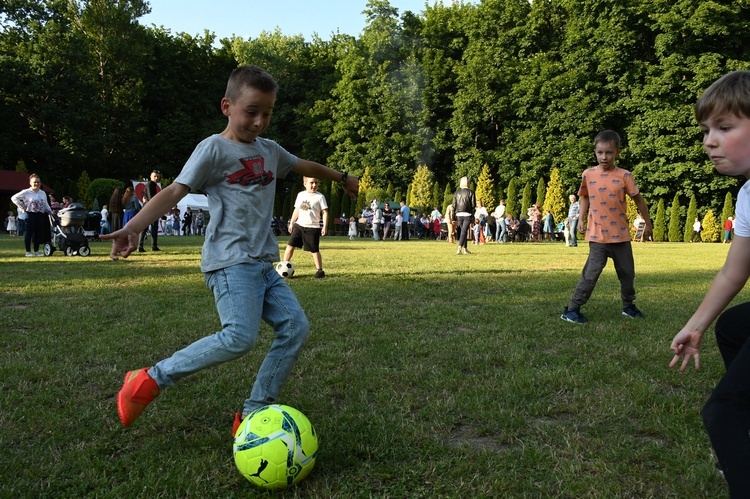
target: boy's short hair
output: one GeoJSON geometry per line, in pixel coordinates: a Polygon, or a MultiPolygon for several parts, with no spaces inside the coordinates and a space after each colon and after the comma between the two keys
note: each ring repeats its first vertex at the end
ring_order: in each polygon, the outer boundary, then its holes
{"type": "Polygon", "coordinates": [[[616,132],[612,130],[604,130],[599,133],[595,138],[594,144],[595,146],[600,143],[613,143],[619,151],[621,144],[621,140],[620,135],[616,132]]]}
{"type": "Polygon", "coordinates": [[[275,79],[265,70],[257,66],[251,65],[237,67],[230,75],[224,97],[233,101],[239,99],[243,91],[247,88],[253,88],[263,92],[277,94],[279,86],[275,79]]]}
{"type": "Polygon", "coordinates": [[[733,71],[720,78],[708,87],[698,100],[695,106],[695,116],[699,123],[718,113],[732,114],[741,117],[750,117],[750,71],[733,71]]]}

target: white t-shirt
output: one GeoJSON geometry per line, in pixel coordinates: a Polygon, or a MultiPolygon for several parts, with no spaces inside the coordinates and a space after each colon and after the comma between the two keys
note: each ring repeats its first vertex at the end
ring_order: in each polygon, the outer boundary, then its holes
{"type": "Polygon", "coordinates": [[[238,264],[257,261],[274,262],[278,260],[279,253],[278,244],[271,227],[277,180],[285,177],[297,163],[297,158],[272,140],[259,138],[250,144],[235,142],[216,134],[205,139],[198,144],[175,181],[188,187],[194,192],[199,190],[206,194],[211,221],[208,226],[202,252],[201,271],[208,272],[238,264]]]}
{"type": "Polygon", "coordinates": [[[750,237],[750,183],[745,183],[739,192],[735,211],[737,216],[733,219],[735,235],[743,237],[750,237]]]}
{"type": "Polygon", "coordinates": [[[295,223],[306,228],[321,228],[320,224],[323,211],[329,209],[324,195],[317,191],[312,193],[305,191],[300,191],[297,196],[294,207],[298,210],[298,217],[295,223]]]}

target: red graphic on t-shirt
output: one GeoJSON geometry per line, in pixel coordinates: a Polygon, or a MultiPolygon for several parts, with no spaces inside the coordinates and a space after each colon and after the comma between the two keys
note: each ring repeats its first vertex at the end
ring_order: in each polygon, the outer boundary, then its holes
{"type": "Polygon", "coordinates": [[[265,171],[264,158],[258,155],[258,156],[249,157],[240,159],[240,163],[243,165],[243,169],[237,171],[227,176],[227,182],[231,184],[239,184],[245,186],[258,184],[262,186],[268,185],[274,180],[273,173],[269,171],[265,171]]]}

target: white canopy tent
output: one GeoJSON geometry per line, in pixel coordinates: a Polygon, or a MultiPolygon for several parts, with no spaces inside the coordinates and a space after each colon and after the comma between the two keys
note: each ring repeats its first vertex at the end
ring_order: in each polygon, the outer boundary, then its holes
{"type": "Polygon", "coordinates": [[[203,194],[198,194],[189,193],[177,204],[177,208],[180,210],[180,217],[182,217],[189,207],[193,211],[197,211],[201,208],[204,212],[208,211],[208,205],[207,196],[203,194]]]}

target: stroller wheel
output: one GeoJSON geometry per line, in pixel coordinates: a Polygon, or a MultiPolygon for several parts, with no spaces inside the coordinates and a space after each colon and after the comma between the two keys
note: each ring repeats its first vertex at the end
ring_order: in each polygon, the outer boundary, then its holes
{"type": "Polygon", "coordinates": [[[74,255],[74,251],[72,247],[70,246],[68,246],[65,250],[65,254],[70,257],[74,255]]]}
{"type": "Polygon", "coordinates": [[[43,254],[46,256],[50,256],[54,253],[55,249],[56,248],[49,243],[45,243],[43,249],[43,254]]]}
{"type": "Polygon", "coordinates": [[[79,248],[78,253],[80,256],[85,257],[90,255],[90,247],[86,246],[83,246],[79,248]]]}

